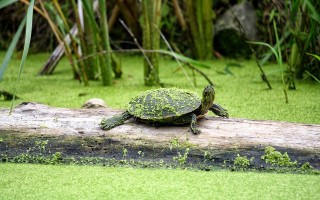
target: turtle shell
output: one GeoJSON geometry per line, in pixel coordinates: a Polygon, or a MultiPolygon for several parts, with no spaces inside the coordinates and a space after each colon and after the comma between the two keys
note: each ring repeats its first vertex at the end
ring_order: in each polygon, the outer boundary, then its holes
{"type": "Polygon", "coordinates": [[[129,104],[128,112],[134,116],[138,118],[146,120],[159,121],[167,119],[172,119],[194,111],[199,108],[201,104],[201,100],[196,93],[186,90],[174,88],[162,88],[160,89],[149,90],[141,93],[130,101],[129,104]]]}

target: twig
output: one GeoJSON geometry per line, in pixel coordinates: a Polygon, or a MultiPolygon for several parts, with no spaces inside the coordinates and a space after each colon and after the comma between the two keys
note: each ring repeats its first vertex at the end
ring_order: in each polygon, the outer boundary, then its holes
{"type": "MultiPolygon", "coordinates": [[[[174,52],[169,43],[166,39],[164,35],[162,33],[160,29],[156,26],[156,28],[157,28],[159,32],[161,37],[165,43],[166,45],[173,54],[175,55],[174,52]]],[[[181,69],[189,81],[191,84],[192,82],[190,78],[184,69],[180,62],[176,56],[174,56],[174,57],[178,64],[181,69]]],[[[190,84],[194,87],[195,87],[195,83],[194,85],[190,84]]]]}
{"type": "MultiPolygon", "coordinates": [[[[266,82],[270,90],[272,89],[271,85],[267,78],[266,73],[265,75],[263,68],[262,70],[262,66],[261,66],[256,54],[255,50],[252,48],[251,44],[247,42],[247,43],[253,54],[255,58],[255,60],[259,69],[260,69],[261,73],[261,77],[264,82],[266,82]]],[[[241,23],[237,17],[233,12],[231,8],[230,10],[231,12],[234,17],[234,18],[236,21],[240,30],[241,35],[246,39],[244,40],[250,41],[247,36],[243,27],[241,23]]]]}
{"type": "Polygon", "coordinates": [[[144,50],[139,43],[132,32],[129,28],[124,22],[122,19],[119,19],[120,22],[124,27],[133,39],[135,43],[139,49],[142,53],[149,65],[150,65],[151,69],[155,69],[154,68],[151,62],[146,54],[144,50]]]}
{"type": "Polygon", "coordinates": [[[188,67],[189,67],[193,70],[197,72],[203,76],[209,83],[210,85],[214,86],[213,82],[212,82],[206,74],[200,70],[189,63],[186,63],[188,67]]]}

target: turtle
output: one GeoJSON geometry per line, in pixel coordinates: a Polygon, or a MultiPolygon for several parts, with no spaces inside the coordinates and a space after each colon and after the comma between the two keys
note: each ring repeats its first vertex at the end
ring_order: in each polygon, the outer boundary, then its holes
{"type": "Polygon", "coordinates": [[[197,120],[203,117],[209,110],[219,116],[227,118],[229,117],[227,110],[223,108],[219,105],[213,102],[215,97],[215,91],[213,85],[207,85],[203,91],[202,98],[201,100],[196,93],[188,90],[175,88],[164,88],[148,90],[139,94],[130,101],[128,109],[122,113],[109,118],[103,118],[100,125],[103,130],[109,130],[124,123],[127,120],[134,117],[136,120],[151,124],[171,124],[176,125],[190,123],[190,129],[193,134],[199,134],[202,132],[196,127],[197,120]]]}

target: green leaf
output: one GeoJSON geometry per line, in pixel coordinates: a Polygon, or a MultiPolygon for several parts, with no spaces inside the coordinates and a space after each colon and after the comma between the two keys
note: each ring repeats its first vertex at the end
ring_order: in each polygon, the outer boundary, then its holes
{"type": "Polygon", "coordinates": [[[208,68],[212,68],[211,67],[203,62],[195,60],[185,56],[171,51],[163,50],[156,50],[160,53],[166,54],[171,56],[181,61],[192,64],[192,65],[200,67],[210,69],[208,68]]]}
{"type": "Polygon", "coordinates": [[[320,18],[319,14],[316,9],[312,4],[312,3],[309,2],[311,1],[306,0],[306,4],[308,8],[311,12],[311,13],[310,17],[314,19],[316,22],[320,24],[320,18]]]}
{"type": "Polygon", "coordinates": [[[314,57],[320,61],[320,56],[315,54],[309,53],[305,53],[314,57]]]}
{"type": "Polygon", "coordinates": [[[269,44],[262,42],[247,41],[247,43],[259,45],[266,46],[272,51],[275,56],[278,62],[279,57],[278,56],[277,50],[276,52],[275,48],[271,47],[269,44]]]}
{"type": "Polygon", "coordinates": [[[11,100],[10,114],[11,112],[13,107],[13,103],[15,98],[16,90],[18,84],[22,73],[25,62],[28,52],[30,44],[31,38],[32,28],[33,12],[33,8],[35,0],[31,0],[29,5],[28,7],[26,19],[26,31],[24,47],[21,61],[18,75],[17,84],[14,90],[14,96],[12,102],[11,100]]]}
{"type": "MultiPolygon", "coordinates": [[[[260,62],[262,66],[263,65],[269,60],[269,59],[272,55],[273,53],[272,51],[268,51],[265,55],[261,60],[260,62]]],[[[279,41],[279,44],[282,45],[285,40],[290,36],[290,31],[285,31],[285,32],[279,41]]],[[[277,44],[272,47],[275,48],[276,48],[277,44]]]]}
{"type": "Polygon", "coordinates": [[[278,35],[277,31],[277,27],[274,19],[273,22],[275,32],[276,40],[276,44],[278,52],[277,56],[278,54],[278,56],[277,60],[281,68],[282,68],[282,58],[280,44],[278,35]]]}
{"type": "Polygon", "coordinates": [[[19,80],[23,69],[28,52],[30,44],[31,38],[32,28],[33,12],[33,8],[35,0],[31,0],[27,11],[26,31],[24,47],[21,61],[20,66],[18,77],[18,81],[19,80]]]}
{"type": "Polygon", "coordinates": [[[301,1],[297,0],[298,1],[294,1],[292,5],[290,19],[291,17],[291,21],[295,21],[298,15],[296,14],[298,11],[301,1]]]}
{"type": "Polygon", "coordinates": [[[308,71],[306,70],[305,72],[309,75],[316,81],[319,83],[320,83],[320,82],[319,78],[318,80],[317,77],[312,74],[308,71]]]}
{"type": "Polygon", "coordinates": [[[0,69],[0,81],[1,81],[10,61],[16,46],[19,39],[22,31],[25,26],[26,22],[26,17],[25,17],[19,26],[19,27],[9,47],[7,51],[4,59],[0,69]]]}
{"type": "Polygon", "coordinates": [[[277,16],[276,11],[275,9],[272,9],[270,15],[269,20],[269,24],[275,17],[276,14],[277,16]]]}
{"type": "Polygon", "coordinates": [[[0,3],[0,9],[1,9],[9,5],[18,1],[19,0],[1,0],[0,3]]]}

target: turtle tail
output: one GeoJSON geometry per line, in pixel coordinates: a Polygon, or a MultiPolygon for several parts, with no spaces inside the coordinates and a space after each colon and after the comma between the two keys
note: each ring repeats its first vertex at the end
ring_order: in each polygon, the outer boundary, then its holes
{"type": "Polygon", "coordinates": [[[103,118],[100,124],[101,129],[105,130],[109,130],[124,123],[124,122],[132,117],[132,115],[128,112],[126,110],[126,112],[116,115],[110,118],[103,118]]]}

